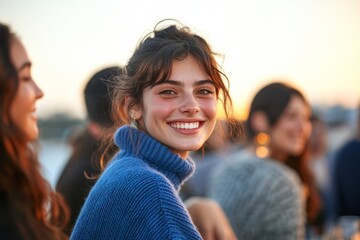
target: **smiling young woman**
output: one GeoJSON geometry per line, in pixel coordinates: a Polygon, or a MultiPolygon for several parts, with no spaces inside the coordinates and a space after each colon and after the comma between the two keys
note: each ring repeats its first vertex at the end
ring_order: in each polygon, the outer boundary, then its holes
{"type": "Polygon", "coordinates": [[[114,115],[119,125],[127,124],[116,130],[114,137],[115,142],[121,150],[108,164],[89,195],[77,221],[71,239],[78,239],[183,239],[202,239],[178,194],[179,187],[193,173],[195,163],[188,157],[189,151],[200,149],[215,127],[217,116],[217,101],[221,98],[227,114],[231,101],[227,87],[223,80],[225,76],[221,71],[208,44],[202,37],[190,32],[188,28],[173,25],[162,29],[156,29],[140,43],[125,68],[125,73],[116,79],[113,103],[114,115]]]}
{"type": "Polygon", "coordinates": [[[31,73],[31,62],[24,47],[17,37],[11,32],[8,26],[0,23],[0,148],[0,160],[1,164],[0,173],[0,226],[1,238],[8,239],[66,239],[60,228],[66,224],[68,213],[61,197],[54,192],[41,174],[40,167],[36,154],[30,144],[38,138],[37,118],[35,113],[37,100],[43,97],[43,93],[32,78],[31,73]]]}
{"type": "Polygon", "coordinates": [[[194,58],[191,55],[180,61],[174,61],[169,79],[151,88],[145,88],[143,92],[143,103],[133,110],[133,117],[138,120],[138,128],[143,130],[163,144],[168,146],[173,152],[178,154],[185,160],[190,150],[198,150],[209,137],[214,129],[216,121],[216,106],[217,98],[215,85],[194,58]]]}

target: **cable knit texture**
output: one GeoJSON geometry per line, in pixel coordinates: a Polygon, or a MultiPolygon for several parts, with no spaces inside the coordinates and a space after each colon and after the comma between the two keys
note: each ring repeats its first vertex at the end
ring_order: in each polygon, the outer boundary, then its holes
{"type": "Polygon", "coordinates": [[[216,200],[223,208],[238,238],[249,240],[267,239],[280,240],[304,239],[304,208],[301,193],[300,182],[296,174],[286,166],[269,159],[264,160],[253,156],[245,158],[238,158],[234,156],[234,160],[215,171],[210,181],[209,192],[210,197],[216,200]]]}
{"type": "Polygon", "coordinates": [[[70,239],[92,240],[99,239],[185,239],[201,239],[200,235],[193,224],[187,211],[178,194],[181,184],[194,172],[194,163],[189,159],[184,160],[177,155],[171,152],[168,148],[145,133],[128,126],[122,126],[115,134],[115,142],[121,150],[108,166],[91,191],[80,214],[70,239]]]}

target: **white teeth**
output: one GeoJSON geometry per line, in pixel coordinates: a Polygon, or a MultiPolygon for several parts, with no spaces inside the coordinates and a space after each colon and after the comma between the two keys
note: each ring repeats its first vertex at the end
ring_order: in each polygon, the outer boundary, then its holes
{"type": "Polygon", "coordinates": [[[172,123],[171,126],[175,128],[182,129],[195,129],[199,127],[199,122],[183,123],[178,122],[176,123],[172,123]]]}

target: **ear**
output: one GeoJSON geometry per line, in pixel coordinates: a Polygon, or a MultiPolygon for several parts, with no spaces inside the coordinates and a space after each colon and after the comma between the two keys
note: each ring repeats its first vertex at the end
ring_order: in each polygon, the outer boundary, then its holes
{"type": "Polygon", "coordinates": [[[255,112],[254,112],[250,120],[251,127],[256,131],[259,132],[268,132],[269,130],[269,125],[267,117],[263,111],[257,111],[255,112]]]}
{"type": "Polygon", "coordinates": [[[140,106],[134,106],[130,111],[130,117],[133,119],[137,120],[141,118],[142,116],[142,110],[140,106]]]}
{"type": "MultiPolygon", "coordinates": [[[[138,104],[137,104],[133,106],[129,109],[129,116],[132,120],[133,119],[137,120],[142,117],[142,109],[140,105],[138,104]]],[[[132,97],[128,96],[126,96],[125,99],[125,108],[128,109],[129,104],[133,101],[132,97]]]]}

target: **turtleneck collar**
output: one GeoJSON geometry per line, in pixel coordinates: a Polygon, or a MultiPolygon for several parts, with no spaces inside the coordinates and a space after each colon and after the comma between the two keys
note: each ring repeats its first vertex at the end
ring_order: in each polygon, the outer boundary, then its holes
{"type": "Polygon", "coordinates": [[[114,136],[115,143],[121,150],[117,158],[122,158],[126,156],[134,156],[137,158],[141,159],[151,167],[165,175],[172,183],[178,191],[181,185],[193,172],[195,167],[194,162],[190,158],[184,159],[169,150],[170,149],[149,135],[144,132],[131,127],[126,124],[117,130],[114,136]]]}

